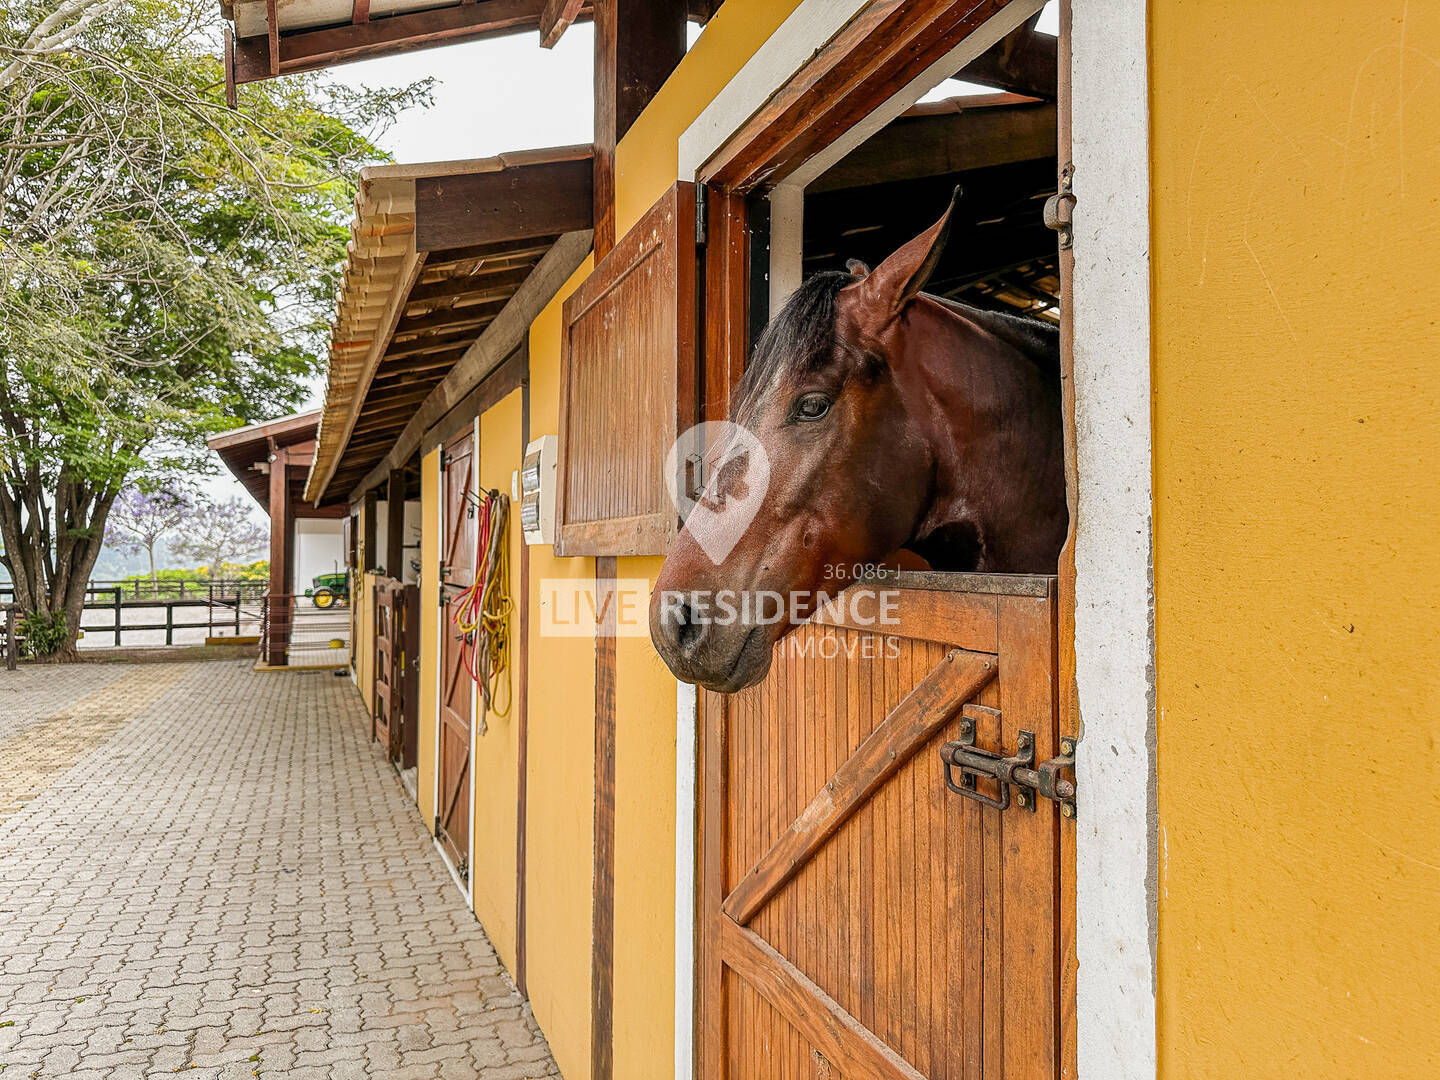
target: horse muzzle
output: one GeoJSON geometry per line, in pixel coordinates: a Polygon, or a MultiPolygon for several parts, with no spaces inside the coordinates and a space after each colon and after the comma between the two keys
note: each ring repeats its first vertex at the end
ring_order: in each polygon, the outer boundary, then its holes
{"type": "Polygon", "coordinates": [[[755,684],[764,678],[770,667],[774,634],[772,627],[733,621],[719,621],[682,598],[666,602],[658,595],[652,604],[650,618],[651,637],[657,651],[677,678],[716,692],[733,693],[755,684]]]}

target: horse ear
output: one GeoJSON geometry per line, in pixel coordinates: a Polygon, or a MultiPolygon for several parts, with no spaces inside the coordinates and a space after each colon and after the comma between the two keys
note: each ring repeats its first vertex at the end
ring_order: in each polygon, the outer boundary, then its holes
{"type": "Polygon", "coordinates": [[[956,186],[949,206],[936,224],[898,249],[852,288],[861,290],[869,308],[878,318],[881,326],[887,325],[900,315],[904,308],[921,290],[935,270],[945,249],[952,213],[962,194],[962,189],[956,186]]]}
{"type": "Polygon", "coordinates": [[[863,261],[856,259],[849,259],[846,263],[847,272],[858,279],[863,279],[870,274],[870,269],[863,261]]]}

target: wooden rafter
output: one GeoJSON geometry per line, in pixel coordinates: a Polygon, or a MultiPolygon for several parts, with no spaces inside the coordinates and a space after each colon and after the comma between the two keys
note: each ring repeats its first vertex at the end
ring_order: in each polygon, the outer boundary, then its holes
{"type": "Polygon", "coordinates": [[[277,8],[277,0],[266,0],[267,56],[267,62],[270,76],[276,76],[280,74],[279,46],[279,20],[277,8]]]}
{"type": "Polygon", "coordinates": [[[456,362],[404,426],[381,461],[373,467],[353,490],[352,498],[372,486],[395,465],[408,460],[420,443],[422,435],[441,418],[490,372],[496,369],[526,339],[530,323],[589,252],[593,239],[588,229],[561,236],[505,308],[456,362]]]}
{"type": "Polygon", "coordinates": [[[543,48],[553,48],[558,42],[566,29],[579,17],[584,0],[547,0],[540,17],[540,43],[543,48]]]}
{"type": "Polygon", "coordinates": [[[1053,101],[1056,97],[1057,79],[1057,39],[1034,30],[1035,19],[1031,19],[1011,32],[965,67],[958,75],[965,80],[1000,89],[1053,101]]]}
{"type": "Polygon", "coordinates": [[[544,0],[486,0],[401,14],[360,22],[353,21],[341,25],[281,33],[275,13],[275,0],[266,0],[269,34],[237,40],[235,62],[237,83],[247,83],[285,74],[307,71],[424,47],[517,33],[537,28],[544,0]]]}

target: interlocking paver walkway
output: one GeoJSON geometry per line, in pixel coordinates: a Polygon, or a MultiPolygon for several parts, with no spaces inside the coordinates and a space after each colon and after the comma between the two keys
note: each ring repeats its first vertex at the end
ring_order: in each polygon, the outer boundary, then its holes
{"type": "Polygon", "coordinates": [[[411,802],[368,741],[368,724],[351,683],[328,673],[254,673],[247,662],[52,668],[53,679],[0,671],[0,1078],[57,1077],[90,1080],[169,1076],[228,1078],[476,1078],[511,1080],[558,1075],[546,1045],[438,857],[411,802]]]}

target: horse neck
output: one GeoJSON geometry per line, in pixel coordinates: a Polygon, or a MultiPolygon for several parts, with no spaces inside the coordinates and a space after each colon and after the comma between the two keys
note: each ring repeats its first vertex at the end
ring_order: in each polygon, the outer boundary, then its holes
{"type": "Polygon", "coordinates": [[[980,550],[976,569],[1024,572],[1054,568],[1049,548],[1056,552],[1064,531],[1063,465],[1057,388],[1049,387],[1040,367],[1010,339],[1003,338],[960,308],[922,295],[907,310],[901,337],[904,354],[896,365],[915,371],[908,407],[930,449],[934,470],[931,503],[917,527],[917,541],[959,529],[976,534],[980,550]]]}

